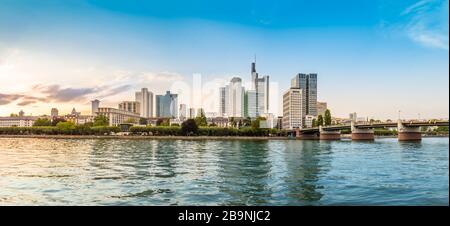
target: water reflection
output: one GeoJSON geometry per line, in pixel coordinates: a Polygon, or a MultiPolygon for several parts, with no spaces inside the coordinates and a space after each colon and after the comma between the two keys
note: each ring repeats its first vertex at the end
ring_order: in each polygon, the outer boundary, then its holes
{"type": "Polygon", "coordinates": [[[320,191],[324,189],[324,186],[318,183],[321,175],[326,173],[326,172],[330,166],[331,145],[329,142],[311,141],[303,140],[305,141],[289,141],[286,145],[285,158],[287,173],[286,177],[284,178],[287,189],[287,194],[293,202],[289,204],[302,205],[309,205],[313,204],[321,199],[323,195],[320,191]]]}
{"type": "Polygon", "coordinates": [[[222,204],[229,205],[262,205],[267,204],[272,194],[271,190],[267,183],[268,176],[271,169],[270,161],[268,159],[268,141],[250,142],[234,141],[232,142],[223,142],[224,147],[221,150],[218,155],[218,159],[219,171],[218,176],[221,183],[219,184],[220,191],[228,195],[231,198],[222,204]]]}

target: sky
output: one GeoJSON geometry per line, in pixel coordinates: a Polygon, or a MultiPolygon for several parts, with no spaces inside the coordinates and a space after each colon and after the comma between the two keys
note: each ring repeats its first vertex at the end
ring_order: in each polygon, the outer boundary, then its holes
{"type": "Polygon", "coordinates": [[[134,92],[145,86],[156,95],[170,90],[179,94],[179,102],[194,107],[204,107],[207,112],[218,112],[218,89],[235,76],[241,77],[247,85],[250,78],[250,65],[255,59],[259,75],[269,75],[271,83],[271,112],[281,116],[281,94],[289,88],[291,78],[298,73],[318,73],[318,100],[327,102],[333,116],[346,118],[350,112],[357,112],[359,116],[380,119],[396,119],[400,110],[402,118],[448,118],[449,112],[449,13],[449,0],[412,0],[394,1],[382,0],[306,1],[302,0],[286,1],[244,1],[171,0],[165,1],[111,0],[107,1],[79,0],[56,1],[50,0],[0,0],[0,115],[8,115],[22,110],[33,115],[50,114],[50,109],[56,106],[62,114],[69,113],[73,107],[85,114],[90,113],[90,99],[101,99],[101,106],[116,107],[121,100],[134,100],[134,92]]]}

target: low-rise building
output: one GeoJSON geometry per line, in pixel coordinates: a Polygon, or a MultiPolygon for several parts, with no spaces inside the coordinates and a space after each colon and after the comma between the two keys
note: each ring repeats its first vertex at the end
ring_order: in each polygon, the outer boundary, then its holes
{"type": "Polygon", "coordinates": [[[126,123],[130,121],[134,121],[134,122],[138,123],[140,118],[140,114],[135,113],[118,109],[106,107],[99,107],[97,113],[96,111],[96,115],[101,115],[106,116],[109,120],[109,126],[118,126],[119,124],[126,123]]]}
{"type": "Polygon", "coordinates": [[[0,117],[0,127],[29,127],[33,126],[35,120],[36,121],[39,117],[37,116],[17,116],[15,117],[0,117]]]}

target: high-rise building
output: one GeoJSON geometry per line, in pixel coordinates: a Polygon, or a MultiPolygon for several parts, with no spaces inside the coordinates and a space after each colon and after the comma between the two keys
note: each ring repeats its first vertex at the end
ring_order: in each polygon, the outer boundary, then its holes
{"type": "Polygon", "coordinates": [[[179,119],[181,120],[185,120],[187,116],[187,108],[186,104],[180,104],[179,111],[179,119]]]}
{"type": "Polygon", "coordinates": [[[228,85],[220,88],[220,112],[222,116],[233,117],[244,117],[244,104],[245,90],[243,86],[242,87],[242,82],[241,78],[233,77],[228,85]]]}
{"type": "Polygon", "coordinates": [[[178,116],[178,96],[179,95],[170,93],[170,91],[167,91],[165,95],[156,95],[156,116],[159,117],[177,118],[178,116]]]}
{"type": "Polygon", "coordinates": [[[139,112],[141,117],[150,118],[148,117],[153,117],[153,93],[148,91],[148,89],[146,88],[142,88],[141,91],[135,93],[135,99],[138,103],[139,101],[140,108],[139,112]]]}
{"type": "Polygon", "coordinates": [[[244,109],[244,115],[245,117],[256,118],[257,116],[257,107],[256,103],[257,99],[256,92],[255,90],[248,90],[245,92],[244,109]]]}
{"type": "Polygon", "coordinates": [[[123,101],[118,105],[118,109],[126,111],[135,113],[140,114],[140,102],[136,101],[123,101]]]}
{"type": "Polygon", "coordinates": [[[219,112],[220,116],[225,117],[227,117],[227,110],[229,106],[228,107],[229,99],[229,89],[226,85],[226,87],[220,87],[220,107],[219,112]]]}
{"type": "Polygon", "coordinates": [[[327,103],[325,102],[317,102],[317,115],[321,115],[324,116],[325,112],[327,109],[327,103]]]}
{"type": "Polygon", "coordinates": [[[256,71],[256,62],[253,62],[251,67],[252,83],[252,90],[255,90],[256,96],[256,116],[258,116],[265,113],[268,113],[269,105],[269,77],[270,76],[266,75],[262,77],[259,77],[259,75],[256,71]]]}
{"type": "Polygon", "coordinates": [[[349,114],[349,119],[352,121],[356,122],[357,120],[357,113],[355,112],[349,114]]]}
{"type": "Polygon", "coordinates": [[[58,115],[59,113],[57,108],[52,108],[51,110],[51,114],[50,114],[52,118],[54,118],[58,117],[58,115]]]}
{"type": "Polygon", "coordinates": [[[98,111],[100,103],[100,101],[96,99],[92,101],[91,102],[91,115],[95,116],[98,111]]]}
{"type": "Polygon", "coordinates": [[[282,128],[285,129],[302,128],[304,116],[302,96],[304,92],[299,88],[291,88],[283,94],[283,111],[282,128]]]}
{"type": "Polygon", "coordinates": [[[312,73],[310,74],[306,74],[298,73],[291,81],[291,87],[294,88],[298,88],[302,89],[303,95],[302,103],[304,110],[305,115],[303,117],[306,115],[310,115],[317,116],[317,74],[312,73]]]}

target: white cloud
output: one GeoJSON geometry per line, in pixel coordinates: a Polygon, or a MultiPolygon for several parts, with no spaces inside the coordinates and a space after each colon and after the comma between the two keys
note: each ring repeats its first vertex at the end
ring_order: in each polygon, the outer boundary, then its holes
{"type": "Polygon", "coordinates": [[[424,46],[447,50],[449,49],[448,13],[448,0],[440,1],[442,0],[422,0],[408,7],[400,14],[406,21],[404,28],[408,37],[412,40],[424,46]]]}

